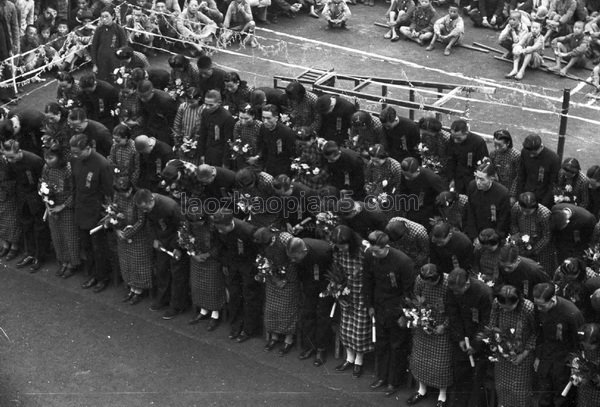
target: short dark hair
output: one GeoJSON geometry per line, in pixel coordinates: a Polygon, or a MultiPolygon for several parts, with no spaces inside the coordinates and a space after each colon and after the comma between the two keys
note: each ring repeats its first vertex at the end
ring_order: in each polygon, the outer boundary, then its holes
{"type": "Polygon", "coordinates": [[[262,107],[262,111],[265,112],[271,112],[275,118],[276,117],[279,115],[279,109],[276,105],[272,104],[266,104],[266,105],[262,107]]]}
{"type": "Polygon", "coordinates": [[[555,287],[554,283],[543,282],[535,285],[532,291],[534,299],[540,299],[546,302],[550,300],[555,294],[555,287]]]}
{"type": "Polygon", "coordinates": [[[493,137],[496,140],[502,141],[506,142],[509,148],[513,148],[513,142],[512,137],[509,131],[505,129],[501,129],[494,132],[493,137]]]}
{"type": "Polygon", "coordinates": [[[198,57],[197,62],[197,67],[200,69],[208,69],[212,68],[212,60],[209,56],[205,55],[202,55],[198,57]]]}
{"type": "Polygon", "coordinates": [[[457,132],[467,132],[468,130],[468,125],[466,121],[462,119],[458,119],[451,123],[451,130],[457,132]]]}
{"type": "Polygon", "coordinates": [[[442,127],[442,124],[437,118],[433,117],[423,117],[419,120],[418,125],[420,130],[424,130],[438,133],[437,132],[441,131],[442,127]]]}
{"type": "Polygon", "coordinates": [[[118,124],[120,125],[115,126],[113,130],[113,136],[116,136],[120,138],[131,139],[132,136],[131,129],[127,126],[123,124],[118,124]]]}
{"type": "Polygon", "coordinates": [[[147,189],[142,188],[137,191],[136,192],[134,196],[134,201],[135,205],[139,207],[140,205],[149,203],[150,202],[154,199],[154,197],[151,191],[147,189]]]}
{"type": "Polygon", "coordinates": [[[88,88],[93,87],[96,83],[96,75],[93,73],[89,73],[81,76],[79,81],[79,85],[82,89],[84,88],[88,88]]]}
{"type": "Polygon", "coordinates": [[[70,140],[69,142],[70,146],[74,148],[78,148],[82,150],[88,147],[93,147],[93,140],[89,138],[85,134],[81,133],[76,133],[78,134],[73,135],[70,140]]]}
{"type": "Polygon", "coordinates": [[[388,235],[385,232],[377,230],[372,232],[368,235],[367,239],[371,245],[377,246],[380,247],[384,247],[388,245],[390,240],[388,235]]]}
{"type": "Polygon", "coordinates": [[[397,117],[397,113],[395,109],[391,106],[386,106],[381,112],[379,117],[381,122],[384,123],[391,123],[395,121],[397,117]]]}
{"type": "Polygon", "coordinates": [[[70,111],[70,112],[68,116],[68,119],[75,121],[83,121],[87,120],[87,114],[84,108],[75,108],[70,111]]]}
{"type": "Polygon", "coordinates": [[[463,288],[469,279],[469,275],[467,271],[461,268],[455,268],[449,273],[448,278],[448,287],[453,288],[463,288]]]}

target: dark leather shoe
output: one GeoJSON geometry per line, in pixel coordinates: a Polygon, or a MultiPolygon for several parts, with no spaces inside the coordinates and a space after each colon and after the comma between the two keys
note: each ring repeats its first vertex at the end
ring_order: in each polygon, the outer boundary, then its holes
{"type": "Polygon", "coordinates": [[[353,368],[353,370],[352,374],[353,378],[360,378],[362,374],[362,365],[357,365],[355,364],[353,368]]]}
{"type": "Polygon", "coordinates": [[[345,362],[335,367],[335,370],[339,372],[344,371],[348,369],[353,366],[354,366],[354,363],[353,363],[346,361],[345,362]]]}
{"type": "Polygon", "coordinates": [[[84,289],[88,289],[95,286],[98,282],[95,278],[92,277],[81,285],[82,288],[84,289]]]}
{"type": "Polygon", "coordinates": [[[16,264],[16,268],[22,268],[34,262],[35,258],[33,256],[27,255],[16,264]]]}
{"type": "Polygon", "coordinates": [[[67,267],[65,271],[62,276],[63,279],[67,279],[71,277],[75,274],[76,270],[76,269],[71,267],[67,267]]]}
{"type": "Polygon", "coordinates": [[[0,258],[5,256],[9,253],[10,249],[10,247],[2,247],[2,249],[0,249],[0,258]]]}
{"type": "Polygon", "coordinates": [[[105,290],[108,285],[108,281],[100,281],[94,286],[93,291],[94,293],[98,293],[104,290],[105,290]]]}
{"type": "Polygon", "coordinates": [[[6,261],[10,261],[17,257],[19,250],[17,249],[10,249],[8,253],[5,258],[6,261]]]}
{"type": "Polygon", "coordinates": [[[445,407],[447,406],[447,402],[445,401],[438,400],[436,404],[436,407],[445,407]]]}
{"type": "Polygon", "coordinates": [[[163,314],[162,319],[166,320],[170,320],[175,318],[178,315],[182,313],[182,311],[177,309],[171,308],[170,308],[163,314]]]}
{"type": "Polygon", "coordinates": [[[153,302],[149,308],[152,311],[158,311],[163,309],[168,306],[166,304],[158,302],[153,302]]]}
{"type": "Polygon", "coordinates": [[[220,319],[210,318],[210,320],[207,326],[207,331],[213,331],[218,327],[220,323],[220,319]]]}
{"type": "Polygon", "coordinates": [[[416,404],[421,401],[427,397],[427,394],[423,395],[421,395],[421,394],[417,392],[411,396],[406,402],[408,405],[412,405],[416,404]]]}
{"type": "Polygon", "coordinates": [[[304,360],[309,358],[315,353],[315,349],[313,348],[309,348],[300,353],[301,354],[297,357],[301,360],[304,360]]]}
{"type": "Polygon", "coordinates": [[[284,343],[284,344],[279,351],[279,356],[284,356],[290,352],[294,345],[294,343],[284,343]]]}
{"type": "Polygon", "coordinates": [[[139,303],[143,298],[143,294],[134,294],[129,301],[130,306],[131,305],[135,305],[139,303]]]}
{"type": "Polygon", "coordinates": [[[313,365],[316,367],[319,367],[325,363],[326,357],[326,351],[317,350],[314,362],[313,361],[313,365]]]}
{"type": "Polygon", "coordinates": [[[67,266],[68,265],[64,264],[57,268],[57,269],[55,273],[56,276],[61,277],[63,276],[67,268],[67,266]]]}
{"type": "Polygon", "coordinates": [[[30,268],[30,273],[36,273],[41,268],[42,264],[42,262],[38,259],[34,257],[34,260],[31,264],[29,268],[30,268]]]}
{"type": "Polygon", "coordinates": [[[228,336],[229,339],[233,340],[239,337],[243,331],[240,329],[232,328],[228,336]]]}
{"type": "Polygon", "coordinates": [[[386,381],[382,379],[377,379],[377,380],[370,384],[370,388],[373,390],[379,389],[380,388],[386,385],[386,381]]]}
{"type": "Polygon", "coordinates": [[[133,291],[129,291],[129,293],[123,298],[122,302],[129,302],[134,295],[135,293],[133,291]]]}
{"type": "Polygon", "coordinates": [[[273,350],[273,349],[277,343],[277,340],[273,339],[270,339],[265,346],[264,349],[265,352],[269,352],[273,350]]]}
{"type": "Polygon", "coordinates": [[[390,397],[394,395],[398,391],[398,387],[392,385],[388,385],[384,394],[385,397],[390,397]]]}
{"type": "Polygon", "coordinates": [[[246,341],[251,338],[251,335],[242,330],[242,331],[235,339],[237,343],[242,343],[246,341]]]}
{"type": "Polygon", "coordinates": [[[188,324],[193,325],[197,324],[198,323],[203,320],[205,320],[209,318],[209,314],[204,314],[204,315],[199,312],[198,312],[196,316],[192,319],[188,321],[188,324]]]}

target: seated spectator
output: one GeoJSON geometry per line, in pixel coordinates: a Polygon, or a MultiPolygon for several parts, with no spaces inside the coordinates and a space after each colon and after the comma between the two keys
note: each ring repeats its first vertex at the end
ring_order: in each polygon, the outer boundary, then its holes
{"type": "Polygon", "coordinates": [[[545,39],[548,40],[557,36],[564,36],[570,33],[574,22],[574,16],[577,9],[577,0],[551,0],[550,5],[547,22],[548,30],[545,39]]]}
{"type": "Polygon", "coordinates": [[[458,6],[452,2],[449,6],[447,15],[437,20],[434,25],[434,34],[430,44],[426,49],[426,50],[430,51],[434,49],[436,40],[438,40],[447,45],[444,52],[446,56],[450,55],[452,47],[459,43],[464,34],[464,22],[462,18],[459,14],[458,6]]]}
{"type": "Polygon", "coordinates": [[[403,26],[399,29],[401,34],[406,38],[416,42],[420,45],[422,45],[433,37],[433,20],[435,13],[435,11],[431,5],[429,0],[419,0],[419,4],[413,11],[410,16],[411,26],[403,26]]]}
{"type": "Polygon", "coordinates": [[[22,54],[18,60],[17,64],[21,73],[24,73],[33,70],[38,67],[43,63],[43,58],[35,52],[28,52],[37,48],[40,44],[37,29],[34,25],[28,25],[25,31],[25,35],[22,36],[20,40],[20,49],[22,54]]]}
{"type": "Polygon", "coordinates": [[[193,50],[192,55],[202,51],[204,42],[210,41],[210,37],[215,37],[218,26],[217,23],[210,18],[200,10],[200,5],[198,0],[190,0],[186,9],[184,10],[176,21],[177,30],[183,40],[194,43],[191,45],[186,43],[186,47],[193,46],[193,50]]]}
{"type": "Polygon", "coordinates": [[[323,10],[322,14],[328,23],[327,29],[334,28],[338,28],[347,29],[346,24],[351,15],[351,11],[344,0],[329,0],[326,4],[323,10]]]}
{"type": "Polygon", "coordinates": [[[468,12],[471,19],[476,27],[484,27],[492,29],[501,29],[504,25],[508,14],[504,14],[504,0],[478,0],[478,7],[466,7],[464,11],[468,12]]]}
{"type": "Polygon", "coordinates": [[[228,29],[222,38],[225,42],[233,36],[234,32],[239,34],[240,38],[243,38],[243,44],[249,43],[252,48],[258,47],[258,43],[254,35],[255,24],[249,3],[245,0],[234,0],[229,5],[223,23],[223,28],[228,29]]]}
{"type": "Polygon", "coordinates": [[[499,35],[498,43],[508,51],[503,56],[504,58],[513,59],[513,48],[521,42],[529,32],[526,26],[521,21],[521,13],[517,11],[512,11],[508,19],[508,23],[499,35]]]}
{"type": "Polygon", "coordinates": [[[589,39],[584,33],[584,23],[581,21],[577,21],[573,27],[573,33],[553,39],[551,44],[554,50],[556,58],[556,66],[551,69],[559,72],[560,76],[567,76],[568,70],[574,67],[579,67],[584,66],[587,60],[585,56],[589,49],[589,39]],[[562,64],[566,61],[566,65],[562,68],[562,64]]]}
{"type": "Polygon", "coordinates": [[[150,20],[156,27],[156,31],[157,35],[154,40],[154,46],[158,48],[169,49],[171,39],[178,39],[179,37],[176,27],[176,16],[181,13],[179,6],[178,1],[174,0],[168,0],[166,1],[156,1],[154,8],[150,14],[150,20]],[[166,4],[177,5],[171,12],[166,4]]]}
{"type": "Polygon", "coordinates": [[[65,61],[68,65],[66,68],[71,68],[68,70],[73,70],[79,63],[83,63],[91,61],[91,56],[88,47],[93,37],[96,27],[92,22],[93,17],[91,11],[88,10],[81,13],[79,20],[82,24],[76,27],[75,27],[70,35],[70,39],[71,45],[65,61]]]}
{"type": "Polygon", "coordinates": [[[155,52],[152,49],[154,39],[154,35],[158,29],[157,25],[153,23],[149,17],[143,13],[142,9],[138,8],[134,8],[129,16],[128,14],[124,27],[126,30],[128,41],[135,50],[145,54],[152,54],[155,52]]]}
{"type": "MultiPolygon", "coordinates": [[[[57,54],[57,52],[51,45],[51,26],[44,26],[40,31],[38,38],[41,46],[43,47],[42,55],[44,55],[44,59],[53,60],[57,54]]],[[[43,65],[43,60],[42,63],[43,65]]]]}
{"type": "Polygon", "coordinates": [[[410,25],[410,15],[416,6],[414,0],[392,0],[386,15],[390,29],[384,36],[385,39],[391,39],[394,43],[400,39],[398,32],[399,27],[410,25]]]}
{"type": "Polygon", "coordinates": [[[513,50],[513,70],[504,77],[509,78],[515,78],[517,81],[523,79],[527,66],[536,69],[543,65],[543,57],[544,39],[541,33],[541,26],[539,22],[533,22],[531,26],[531,32],[524,35],[519,43],[514,45],[513,50]]]}
{"type": "Polygon", "coordinates": [[[49,2],[43,9],[42,13],[40,14],[35,22],[35,26],[40,33],[43,27],[51,27],[51,31],[54,31],[56,24],[56,20],[58,13],[56,3],[49,2]]]}
{"type": "Polygon", "coordinates": [[[23,36],[27,25],[34,24],[34,13],[35,5],[34,0],[15,0],[14,3],[20,17],[19,20],[20,34],[23,36]]]}

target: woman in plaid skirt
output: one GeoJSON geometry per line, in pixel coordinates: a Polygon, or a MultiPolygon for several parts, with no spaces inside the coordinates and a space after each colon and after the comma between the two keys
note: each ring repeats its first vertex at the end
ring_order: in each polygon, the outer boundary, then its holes
{"type": "Polygon", "coordinates": [[[129,292],[123,300],[131,305],[139,303],[148,290],[152,287],[153,255],[152,242],[146,230],[146,215],[134,204],[134,190],[132,184],[127,176],[117,176],[114,181],[116,211],[123,217],[115,228],[117,240],[117,250],[120,269],[123,279],[129,288],[129,292]]]}
{"type": "Polygon", "coordinates": [[[582,171],[578,160],[574,158],[566,158],[563,162],[561,168],[558,173],[558,179],[554,191],[554,204],[569,202],[580,207],[587,208],[589,204],[589,180],[586,175],[582,171]]]}
{"type": "Polygon", "coordinates": [[[197,166],[202,164],[201,157],[198,151],[198,141],[201,118],[201,114],[204,108],[200,101],[200,92],[198,88],[190,87],[186,90],[184,102],[179,105],[174,119],[173,128],[173,136],[177,157],[183,160],[191,163],[197,166]]]}
{"type": "Polygon", "coordinates": [[[247,159],[257,154],[257,139],[262,125],[261,121],[255,119],[255,112],[251,104],[246,104],[239,110],[239,119],[234,126],[233,133],[233,137],[234,143],[241,145],[242,150],[245,146],[249,147],[247,151],[232,151],[232,158],[234,165],[234,169],[237,170],[250,166],[247,159]]]}
{"type": "Polygon", "coordinates": [[[510,229],[511,237],[516,243],[520,251],[523,255],[539,262],[549,276],[552,276],[556,266],[554,250],[551,242],[550,219],[551,212],[544,206],[538,203],[534,192],[524,192],[518,196],[518,202],[514,204],[511,210],[511,227],[510,229]]]}
{"type": "Polygon", "coordinates": [[[346,286],[351,290],[347,300],[342,298],[338,301],[341,308],[341,319],[339,330],[341,340],[346,350],[346,361],[336,367],[336,371],[344,371],[351,367],[353,368],[353,377],[358,378],[362,375],[363,354],[374,350],[374,345],[371,337],[372,323],[369,317],[364,295],[362,291],[363,281],[363,256],[360,236],[345,225],[341,225],[332,230],[331,241],[334,245],[333,267],[342,268],[347,280],[346,286]]]}
{"type": "Polygon", "coordinates": [[[518,169],[520,164],[520,152],[513,148],[513,142],[512,137],[507,130],[499,130],[493,133],[494,143],[494,150],[490,152],[490,158],[497,171],[498,181],[507,188],[512,199],[516,196],[516,185],[518,169]]]}
{"type": "Polygon", "coordinates": [[[394,195],[400,192],[400,186],[402,175],[400,163],[396,160],[388,156],[388,153],[382,144],[376,144],[368,149],[370,159],[365,168],[365,192],[370,199],[376,206],[376,208],[384,214],[388,220],[397,214],[397,208],[394,208],[394,195]]]}
{"type": "MultiPolygon", "coordinates": [[[[596,365],[600,364],[600,325],[596,323],[587,323],[581,329],[581,343],[585,352],[585,356],[587,360],[596,364],[596,365]]],[[[577,407],[598,407],[600,404],[600,388],[593,383],[589,382],[581,384],[578,389],[577,407]]]]}
{"type": "Polygon", "coordinates": [[[202,320],[210,318],[207,328],[208,332],[216,329],[220,321],[220,310],[224,307],[226,300],[225,276],[222,269],[222,265],[217,256],[217,250],[215,246],[215,236],[212,232],[210,222],[200,217],[190,220],[186,220],[178,232],[178,244],[187,251],[190,257],[190,285],[192,302],[197,312],[196,316],[188,323],[195,324],[202,320]]]}
{"type": "Polygon", "coordinates": [[[484,282],[490,287],[494,287],[499,277],[498,264],[503,243],[498,233],[493,228],[488,228],[481,231],[478,236],[479,245],[475,246],[473,266],[472,272],[476,278],[484,282]]]}
{"type": "Polygon", "coordinates": [[[113,142],[108,159],[109,162],[114,169],[114,172],[120,176],[126,176],[134,186],[136,185],[140,174],[140,163],[139,154],[136,149],[132,138],[132,134],[129,127],[120,123],[113,130],[113,142]]]}
{"type": "Polygon", "coordinates": [[[579,309],[584,310],[589,303],[589,290],[586,286],[587,281],[598,276],[597,272],[586,266],[584,261],[579,258],[571,257],[564,260],[554,273],[553,282],[556,286],[556,295],[569,300],[575,304],[579,309]]]}
{"type": "Polygon", "coordinates": [[[508,407],[530,407],[532,402],[532,390],[534,351],[536,343],[536,325],[534,317],[534,306],[532,302],[524,298],[517,288],[506,284],[500,289],[492,305],[490,320],[490,326],[498,328],[503,332],[514,332],[514,338],[522,344],[519,353],[510,358],[500,357],[494,366],[495,382],[499,406],[508,407]]]}
{"type": "Polygon", "coordinates": [[[414,405],[427,396],[427,386],[438,388],[439,394],[436,407],[446,407],[446,388],[452,384],[452,354],[450,338],[447,330],[449,321],[445,311],[445,302],[447,290],[447,275],[439,271],[434,264],[429,263],[422,267],[415,283],[414,294],[417,300],[423,299],[425,305],[431,309],[432,326],[417,326],[414,333],[412,353],[410,357],[410,369],[414,377],[419,383],[419,390],[407,400],[407,405],[414,405]]]}
{"type": "Polygon", "coordinates": [[[17,208],[15,186],[16,184],[15,175],[4,155],[0,155],[0,238],[2,245],[0,252],[0,257],[6,256],[7,261],[13,259],[19,254],[19,245],[22,235],[22,230],[21,223],[17,221],[17,208]]]}
{"type": "Polygon", "coordinates": [[[279,340],[279,335],[285,335],[284,343],[279,351],[279,355],[283,356],[289,352],[293,346],[293,338],[296,331],[300,315],[300,284],[298,279],[296,267],[288,259],[286,249],[288,241],[294,236],[286,232],[274,232],[267,228],[261,227],[253,235],[254,242],[262,248],[261,252],[271,265],[270,270],[263,273],[260,267],[256,278],[264,279],[265,283],[264,326],[269,335],[269,340],[263,350],[271,351],[279,340]]]}
{"type": "Polygon", "coordinates": [[[42,171],[40,182],[40,192],[46,205],[47,216],[53,244],[59,266],[56,275],[60,277],[67,278],[71,276],[80,264],[80,245],[77,228],[74,221],[73,192],[71,165],[66,159],[62,148],[59,144],[55,144],[46,150],[44,156],[46,163],[42,171]]]}

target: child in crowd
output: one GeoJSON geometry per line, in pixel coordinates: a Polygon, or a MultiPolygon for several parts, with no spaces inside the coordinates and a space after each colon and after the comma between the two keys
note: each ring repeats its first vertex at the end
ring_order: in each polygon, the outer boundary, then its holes
{"type": "Polygon", "coordinates": [[[529,32],[527,27],[521,22],[521,13],[518,11],[512,11],[509,16],[507,25],[502,31],[499,36],[498,43],[508,51],[502,57],[512,59],[513,55],[513,48],[522,41],[525,35],[529,32]]]}
{"type": "Polygon", "coordinates": [[[351,12],[348,6],[344,0],[329,0],[326,4],[323,10],[322,15],[324,16],[328,23],[327,29],[334,28],[338,28],[347,29],[346,24],[351,15],[351,12]]]}
{"type": "Polygon", "coordinates": [[[434,25],[434,34],[430,44],[425,50],[430,51],[434,49],[436,40],[438,40],[447,45],[444,52],[446,56],[450,55],[452,47],[459,43],[464,34],[464,22],[462,18],[459,14],[458,6],[452,2],[449,6],[447,15],[437,20],[434,25]]]}
{"type": "Polygon", "coordinates": [[[398,34],[398,28],[402,26],[406,26],[410,25],[410,16],[412,12],[416,7],[416,6],[413,0],[392,0],[386,15],[390,29],[384,36],[385,39],[391,39],[392,43],[397,41],[401,38],[398,34]]]}
{"type": "Polygon", "coordinates": [[[51,35],[49,42],[52,47],[56,50],[59,55],[61,54],[61,50],[67,41],[69,37],[69,29],[67,21],[63,19],[57,21],[57,32],[51,35]]]}
{"type": "Polygon", "coordinates": [[[51,27],[45,25],[40,31],[39,35],[39,39],[40,45],[44,45],[44,51],[45,55],[44,59],[51,60],[56,56],[57,52],[52,46],[51,41],[51,27]]]}
{"type": "Polygon", "coordinates": [[[41,56],[36,52],[28,52],[36,49],[40,44],[37,28],[33,25],[28,25],[25,30],[25,35],[21,39],[20,50],[22,55],[19,60],[18,64],[20,67],[21,72],[28,72],[38,67],[41,61],[41,56]]]}
{"type": "Polygon", "coordinates": [[[429,0],[419,0],[419,4],[411,14],[410,19],[411,23],[409,27],[404,26],[399,29],[401,34],[405,36],[406,38],[416,42],[421,45],[430,40],[433,36],[433,19],[435,14],[435,10],[431,5],[429,0]]]}
{"type": "Polygon", "coordinates": [[[134,8],[129,16],[127,16],[125,27],[133,30],[126,30],[129,42],[134,50],[147,54],[152,54],[155,52],[152,49],[154,38],[154,34],[158,32],[158,26],[152,22],[150,18],[143,13],[142,9],[138,8],[134,8]]]}
{"type": "Polygon", "coordinates": [[[87,46],[92,39],[96,28],[96,26],[92,24],[93,16],[91,10],[84,10],[80,16],[79,21],[81,21],[81,25],[76,27],[69,35],[68,55],[65,61],[69,69],[65,70],[73,70],[74,67],[79,64],[91,61],[91,57],[87,46]]]}
{"type": "Polygon", "coordinates": [[[74,22],[82,22],[82,15],[85,11],[86,12],[92,13],[91,12],[90,0],[77,0],[75,8],[71,11],[71,21],[74,22]]]}
{"type": "Polygon", "coordinates": [[[43,27],[51,27],[51,31],[53,32],[56,26],[56,21],[58,12],[55,4],[49,4],[45,6],[42,13],[38,17],[35,23],[35,26],[40,33],[43,27]]]}
{"type": "Polygon", "coordinates": [[[248,43],[254,49],[258,44],[254,36],[255,24],[250,6],[246,0],[233,0],[229,5],[223,23],[223,28],[228,29],[223,35],[222,38],[225,42],[232,37],[234,32],[236,32],[245,37],[243,41],[244,43],[248,43]]]}
{"type": "Polygon", "coordinates": [[[555,38],[551,44],[556,57],[556,66],[551,69],[555,71],[559,71],[560,76],[567,76],[568,70],[574,66],[583,66],[586,61],[585,55],[589,48],[589,40],[584,33],[584,23],[581,21],[577,21],[573,27],[573,33],[563,36],[555,38]],[[568,61],[566,65],[561,68],[563,62],[564,62],[563,58],[568,61]]]}
{"type": "Polygon", "coordinates": [[[518,44],[513,47],[513,68],[511,72],[505,76],[508,78],[514,78],[517,80],[521,80],[524,76],[525,71],[528,66],[534,69],[539,68],[543,63],[543,58],[544,38],[541,34],[541,26],[539,22],[534,21],[531,26],[531,32],[527,33],[518,44]],[[519,68],[519,64],[521,64],[520,70],[519,68]]]}

